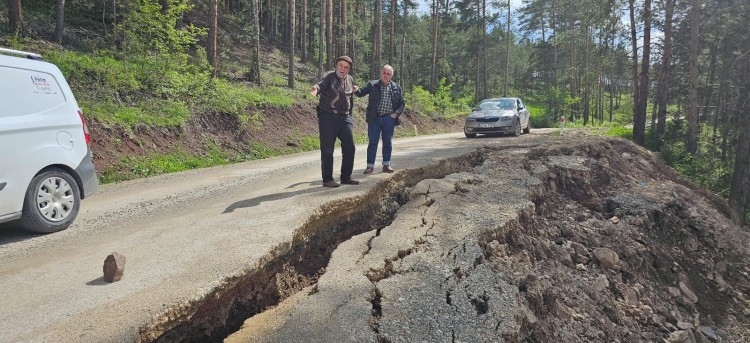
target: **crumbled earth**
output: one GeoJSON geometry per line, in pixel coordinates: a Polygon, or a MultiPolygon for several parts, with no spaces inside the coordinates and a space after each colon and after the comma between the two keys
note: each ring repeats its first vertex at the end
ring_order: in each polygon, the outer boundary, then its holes
{"type": "Polygon", "coordinates": [[[394,205],[400,206],[394,220],[383,228],[359,234],[339,245],[316,284],[288,297],[277,306],[251,317],[227,342],[602,342],[750,342],[750,232],[729,222],[725,201],[690,184],[645,150],[625,140],[580,136],[550,137],[540,139],[526,137],[488,141],[482,165],[438,179],[426,179],[409,188],[407,199],[394,205]]]}

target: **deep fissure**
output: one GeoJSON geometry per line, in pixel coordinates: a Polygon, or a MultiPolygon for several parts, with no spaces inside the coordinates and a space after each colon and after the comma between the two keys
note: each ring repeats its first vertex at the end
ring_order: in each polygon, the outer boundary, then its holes
{"type": "Polygon", "coordinates": [[[283,300],[308,286],[314,285],[323,273],[332,253],[339,244],[358,234],[374,230],[380,231],[392,222],[399,207],[408,201],[408,189],[424,179],[439,179],[454,173],[468,171],[483,163],[487,155],[486,149],[444,160],[433,165],[401,172],[375,186],[366,195],[324,204],[318,213],[296,231],[292,242],[281,244],[267,255],[259,267],[225,282],[225,286],[219,287],[205,297],[164,314],[139,331],[139,342],[220,342],[229,335],[239,329],[245,320],[277,305],[283,300]]]}

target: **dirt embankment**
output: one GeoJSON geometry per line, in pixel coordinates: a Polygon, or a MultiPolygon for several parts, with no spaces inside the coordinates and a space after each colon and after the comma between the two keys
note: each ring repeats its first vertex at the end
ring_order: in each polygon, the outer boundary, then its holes
{"type": "MultiPolygon", "coordinates": [[[[133,170],[130,160],[157,154],[167,154],[179,151],[194,156],[203,156],[213,149],[219,148],[229,160],[238,161],[266,157],[270,154],[302,152],[307,138],[318,136],[317,120],[313,103],[306,104],[296,104],[289,108],[266,107],[248,109],[248,120],[244,123],[237,116],[219,113],[205,113],[194,117],[182,127],[156,127],[143,124],[130,128],[113,125],[105,125],[95,120],[89,120],[94,156],[94,163],[99,173],[115,179],[143,177],[133,170]]],[[[415,133],[424,134],[462,131],[463,120],[447,120],[422,118],[406,112],[401,118],[403,124],[396,129],[396,136],[409,136],[415,133]]],[[[358,99],[354,126],[355,138],[365,139],[367,135],[367,125],[364,117],[366,100],[358,99]]]]}

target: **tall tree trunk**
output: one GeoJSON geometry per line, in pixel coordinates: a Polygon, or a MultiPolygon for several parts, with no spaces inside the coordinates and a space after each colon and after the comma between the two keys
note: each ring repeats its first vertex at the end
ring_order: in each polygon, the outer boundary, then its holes
{"type": "Polygon", "coordinates": [[[511,4],[510,0],[508,0],[507,4],[508,8],[507,13],[506,43],[506,57],[505,66],[504,89],[503,93],[506,97],[508,94],[508,85],[510,76],[509,72],[510,68],[511,42],[511,4]]]}
{"type": "Polygon", "coordinates": [[[732,221],[739,225],[747,224],[745,215],[750,203],[750,125],[745,124],[743,129],[739,130],[739,136],[737,141],[734,170],[730,192],[729,200],[730,210],[730,214],[732,221]]]}
{"type": "MultiPolygon", "coordinates": [[[[733,123],[739,134],[736,147],[734,171],[729,195],[730,215],[732,219],[736,224],[741,225],[748,224],[746,215],[750,207],[750,114],[750,95],[750,77],[750,55],[746,51],[743,56],[738,59],[736,68],[733,72],[740,76],[736,76],[738,88],[738,95],[736,99],[736,106],[737,112],[734,116],[735,120],[733,123]]],[[[745,15],[750,14],[750,7],[746,7],[745,15]]],[[[745,48],[750,40],[746,37],[744,44],[745,48]]]]}
{"type": "MultiPolygon", "coordinates": [[[[401,49],[399,69],[400,78],[402,85],[406,89],[410,89],[410,73],[405,69],[406,58],[408,54],[407,45],[406,43],[408,27],[402,28],[401,49]]],[[[404,11],[403,16],[405,19],[404,21],[405,25],[408,25],[408,6],[404,6],[404,11]]]]}
{"type": "Polygon", "coordinates": [[[260,42],[259,38],[260,34],[260,0],[252,0],[252,37],[252,53],[250,70],[248,80],[259,85],[261,84],[260,75],[260,42]]]}
{"type": "Polygon", "coordinates": [[[373,21],[373,43],[372,41],[373,51],[371,69],[371,75],[378,75],[381,67],[382,53],[382,13],[383,11],[382,0],[375,0],[373,12],[374,16],[373,21]]]}
{"type": "Polygon", "coordinates": [[[589,121],[590,111],[590,96],[591,88],[589,80],[590,69],[590,40],[591,30],[587,19],[585,33],[586,31],[586,36],[584,60],[583,87],[583,124],[584,126],[588,125],[589,121]]]}
{"type": "MultiPolygon", "coordinates": [[[[552,39],[553,58],[552,81],[553,87],[556,91],[559,87],[558,82],[558,58],[557,39],[552,39]]],[[[557,35],[557,25],[556,0],[551,0],[551,28],[552,34],[557,35]]],[[[553,110],[552,117],[553,122],[557,121],[559,115],[559,111],[556,97],[552,97],[550,106],[553,110]]]]}
{"type": "Polygon", "coordinates": [[[440,12],[439,11],[440,2],[437,0],[433,0],[432,9],[432,64],[431,64],[429,92],[432,94],[434,94],[436,88],[437,80],[437,62],[438,40],[438,33],[440,20],[439,19],[440,12]]]}
{"type": "Polygon", "coordinates": [[[212,70],[211,73],[212,78],[217,77],[218,59],[217,55],[218,37],[218,0],[209,0],[209,29],[207,43],[207,58],[212,70]]]}
{"type": "Polygon", "coordinates": [[[325,58],[324,55],[324,44],[326,28],[326,0],[320,0],[320,17],[319,19],[320,23],[319,27],[318,52],[318,75],[322,77],[323,71],[323,66],[325,58]]]}
{"type": "Polygon", "coordinates": [[[481,16],[482,24],[481,49],[481,65],[485,68],[483,73],[481,75],[481,86],[482,98],[488,98],[488,82],[489,66],[487,62],[487,29],[486,31],[487,23],[486,24],[487,18],[486,11],[487,7],[486,0],[482,0],[482,18],[481,16]]]}
{"type": "Polygon", "coordinates": [[[699,20],[700,0],[692,0],[689,16],[690,24],[690,41],[689,64],[689,78],[690,84],[688,96],[688,110],[687,114],[688,130],[686,148],[689,153],[695,154],[698,149],[698,102],[697,98],[698,78],[698,68],[697,63],[699,51],[699,39],[698,34],[699,20]]]}
{"type": "Polygon", "coordinates": [[[633,139],[635,143],[643,146],[645,143],[645,129],[647,114],[648,93],[649,89],[650,49],[651,14],[651,0],[644,0],[644,16],[643,49],[639,87],[638,100],[635,114],[633,132],[633,139]]]}
{"type": "Polygon", "coordinates": [[[347,40],[348,22],[347,24],[348,15],[347,0],[342,0],[340,5],[341,9],[341,27],[340,27],[342,47],[342,54],[346,55],[350,53],[349,52],[347,46],[347,40]]]}
{"type": "Polygon", "coordinates": [[[56,13],[56,24],[55,28],[54,37],[56,43],[61,45],[63,44],[64,24],[64,20],[65,0],[57,0],[56,13]]]}
{"type": "Polygon", "coordinates": [[[670,65],[671,61],[672,39],[671,40],[672,30],[672,24],[675,0],[666,0],[665,17],[662,55],[656,103],[658,107],[657,118],[657,136],[661,139],[665,132],[667,107],[668,97],[670,65]]]}
{"type": "MultiPolygon", "coordinates": [[[[481,50],[481,46],[478,46],[477,52],[475,58],[475,69],[474,92],[475,94],[474,99],[477,103],[484,98],[481,92],[481,76],[483,69],[481,62],[481,58],[482,54],[481,50]]],[[[482,13],[481,10],[481,0],[475,0],[475,5],[477,18],[476,27],[476,39],[478,43],[482,37],[482,33],[483,29],[482,26],[483,24],[481,18],[482,13]]]]}
{"type": "Polygon", "coordinates": [[[288,0],[288,11],[287,22],[288,34],[287,32],[289,50],[288,65],[288,88],[294,89],[295,85],[294,74],[295,42],[295,29],[296,7],[295,0],[288,0]]]}
{"type": "Polygon", "coordinates": [[[333,35],[333,28],[334,24],[333,19],[333,0],[326,0],[326,40],[327,54],[326,65],[332,65],[336,57],[335,55],[333,35]]]}
{"type": "MultiPolygon", "coordinates": [[[[628,0],[629,5],[630,21],[631,42],[632,54],[632,69],[631,76],[632,74],[631,83],[632,89],[633,107],[637,106],[638,102],[638,95],[639,91],[638,82],[638,53],[636,25],[635,14],[635,0],[628,0]]],[[[635,110],[634,115],[635,117],[635,110]]]]}
{"type": "Polygon", "coordinates": [[[308,0],[302,0],[302,9],[300,25],[300,43],[301,63],[306,64],[308,59],[307,42],[308,35],[307,34],[308,25],[307,27],[308,15],[308,0]]]}
{"type": "MultiPolygon", "coordinates": [[[[575,34],[571,36],[570,49],[570,96],[573,100],[578,97],[578,93],[577,80],[578,78],[576,54],[577,52],[577,39],[575,34]]],[[[572,122],[575,118],[579,111],[579,103],[572,103],[571,108],[570,121],[572,122]]],[[[575,24],[571,18],[569,25],[570,32],[574,32],[575,24]]]]}
{"type": "Polygon", "coordinates": [[[396,44],[397,40],[396,35],[396,24],[398,13],[397,0],[390,0],[390,15],[389,26],[388,49],[388,57],[386,62],[390,64],[395,64],[396,54],[396,44]]]}
{"type": "Polygon", "coordinates": [[[23,22],[22,7],[21,0],[8,0],[8,7],[9,29],[10,33],[20,36],[25,36],[24,20],[23,22]]]}

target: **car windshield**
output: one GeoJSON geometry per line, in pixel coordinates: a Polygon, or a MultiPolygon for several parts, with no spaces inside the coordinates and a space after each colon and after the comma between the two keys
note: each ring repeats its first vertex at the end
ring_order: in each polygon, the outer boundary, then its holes
{"type": "Polygon", "coordinates": [[[481,111],[488,110],[512,110],[516,108],[515,100],[511,99],[499,99],[501,100],[485,101],[480,103],[478,107],[481,111]]]}

